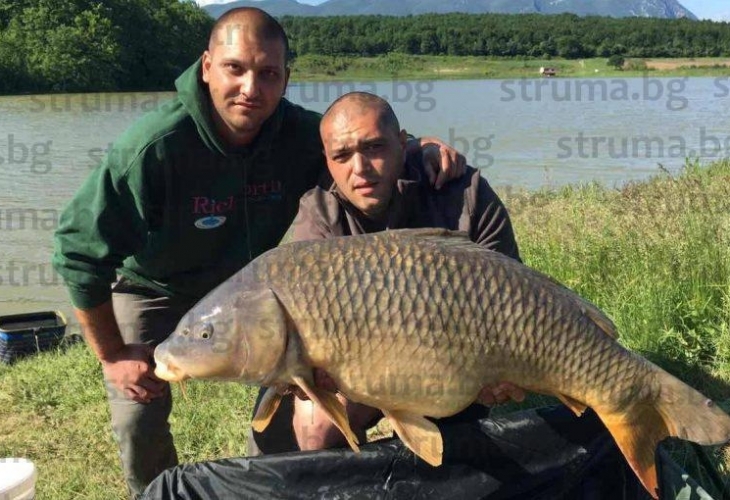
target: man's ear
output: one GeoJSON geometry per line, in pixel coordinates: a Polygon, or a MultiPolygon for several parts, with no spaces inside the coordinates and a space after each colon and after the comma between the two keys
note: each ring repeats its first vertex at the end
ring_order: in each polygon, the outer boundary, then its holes
{"type": "Polygon", "coordinates": [[[205,83],[209,83],[209,73],[212,62],[212,57],[209,50],[205,50],[202,56],[202,79],[205,83]]]}
{"type": "Polygon", "coordinates": [[[408,140],[408,135],[405,129],[402,129],[399,134],[399,141],[404,151],[405,151],[407,142],[408,140]]]}

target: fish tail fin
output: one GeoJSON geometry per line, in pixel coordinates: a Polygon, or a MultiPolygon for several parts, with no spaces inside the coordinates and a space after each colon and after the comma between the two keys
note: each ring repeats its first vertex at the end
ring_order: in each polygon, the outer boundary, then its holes
{"type": "Polygon", "coordinates": [[[710,400],[678,379],[662,370],[657,370],[659,396],[652,400],[639,400],[627,408],[607,410],[596,407],[596,412],[607,427],[627,461],[649,493],[657,499],[658,478],[656,474],[655,453],[658,443],[669,436],[677,437],[704,445],[719,444],[730,440],[730,417],[721,410],[710,400]]]}

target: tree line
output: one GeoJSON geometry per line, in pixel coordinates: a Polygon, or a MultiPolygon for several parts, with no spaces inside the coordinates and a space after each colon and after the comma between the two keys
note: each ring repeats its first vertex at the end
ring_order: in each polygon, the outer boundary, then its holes
{"type": "MultiPolygon", "coordinates": [[[[0,93],[100,91],[170,90],[174,80],[204,49],[214,20],[191,0],[0,0],[0,93]]],[[[730,55],[730,24],[704,21],[627,18],[580,17],[575,15],[431,14],[405,17],[373,16],[335,17],[282,17],[281,21],[290,38],[293,57],[307,55],[375,56],[393,53],[402,54],[537,58],[640,57],[697,57],[730,55]]]]}
{"type": "Polygon", "coordinates": [[[518,15],[512,14],[431,14],[405,17],[373,16],[343,17],[282,17],[282,23],[291,39],[292,52],[296,55],[307,54],[373,56],[394,52],[418,55],[442,55],[543,58],[558,57],[573,59],[618,55],[629,57],[713,57],[730,55],[730,23],[681,19],[582,17],[571,14],[551,15],[529,14],[518,15]]]}
{"type": "Polygon", "coordinates": [[[207,43],[209,31],[215,21],[190,0],[0,0],[0,93],[66,91],[157,90],[170,89],[175,78],[198,57],[207,43]]]}

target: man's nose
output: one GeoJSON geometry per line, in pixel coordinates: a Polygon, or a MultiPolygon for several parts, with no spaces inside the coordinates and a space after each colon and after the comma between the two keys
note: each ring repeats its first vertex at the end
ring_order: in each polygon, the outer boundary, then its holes
{"type": "Polygon", "coordinates": [[[352,158],[353,164],[353,173],[359,175],[364,173],[368,171],[370,167],[370,162],[367,156],[359,152],[355,152],[352,158]]]}
{"type": "Polygon", "coordinates": [[[253,71],[247,71],[241,76],[240,89],[240,93],[244,95],[250,99],[257,97],[258,93],[258,84],[256,76],[253,71]]]}

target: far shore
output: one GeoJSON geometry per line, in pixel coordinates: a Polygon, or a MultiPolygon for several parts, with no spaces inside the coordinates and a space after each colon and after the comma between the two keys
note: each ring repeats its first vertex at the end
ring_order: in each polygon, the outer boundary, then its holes
{"type": "MultiPolygon", "coordinates": [[[[355,82],[399,80],[449,80],[539,78],[544,76],[540,68],[551,68],[554,72],[554,78],[630,78],[651,76],[660,78],[679,77],[730,77],[730,57],[704,58],[627,58],[622,69],[609,66],[606,58],[596,58],[569,60],[565,59],[545,59],[493,58],[469,56],[417,56],[395,53],[383,56],[366,57],[306,55],[292,61],[290,83],[327,82],[350,81],[355,82]]],[[[172,87],[165,89],[127,89],[110,92],[135,92],[174,91],[172,87]]],[[[61,90],[53,92],[33,91],[21,92],[13,95],[38,95],[67,93],[61,90]]],[[[99,91],[90,90],[84,93],[95,93],[99,91]]]]}
{"type": "Polygon", "coordinates": [[[627,58],[622,69],[609,66],[606,58],[577,59],[501,59],[467,56],[412,56],[401,54],[390,54],[386,56],[374,57],[307,56],[296,59],[292,65],[291,81],[298,82],[321,81],[334,81],[407,79],[438,80],[479,79],[541,78],[541,68],[553,69],[557,78],[618,78],[650,75],[658,77],[677,77],[700,76],[709,77],[730,76],[730,57],[720,58],[651,58],[643,59],[627,58]]]}

